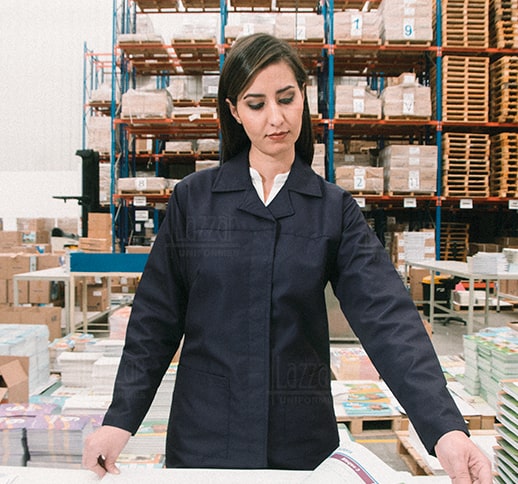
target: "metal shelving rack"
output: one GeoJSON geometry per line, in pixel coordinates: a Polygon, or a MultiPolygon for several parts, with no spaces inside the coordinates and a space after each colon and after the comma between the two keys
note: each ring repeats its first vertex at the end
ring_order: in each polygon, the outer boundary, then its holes
{"type": "MultiPolygon", "coordinates": [[[[128,176],[130,168],[129,155],[130,150],[123,132],[136,136],[156,135],[179,139],[191,129],[193,135],[202,130],[218,133],[218,120],[206,120],[191,124],[189,128],[175,124],[172,120],[149,120],[148,126],[140,125],[130,125],[118,118],[115,91],[125,92],[132,81],[132,75],[127,65],[128,60],[121,52],[117,44],[118,33],[130,32],[135,25],[137,3],[142,13],[219,12],[221,21],[219,37],[215,52],[216,64],[220,69],[224,61],[226,45],[225,28],[229,13],[242,11],[259,12],[295,11],[300,7],[302,11],[312,11],[323,16],[324,30],[324,42],[319,44],[313,43],[294,43],[309,65],[315,61],[307,52],[320,52],[323,67],[319,74],[319,85],[325,94],[325,111],[322,118],[315,123],[317,133],[323,137],[327,147],[326,170],[328,180],[334,181],[334,169],[333,148],[335,138],[344,135],[355,136],[367,133],[380,138],[406,134],[429,140],[434,138],[438,148],[437,179],[437,188],[435,196],[416,196],[416,205],[435,209],[436,258],[439,258],[442,215],[443,208],[454,210],[459,197],[444,197],[442,193],[442,155],[444,131],[464,130],[467,123],[447,121],[442,120],[442,63],[444,55],[454,54],[495,56],[500,55],[518,55],[518,49],[476,49],[443,47],[442,42],[441,22],[442,10],[441,0],[436,2],[436,43],[432,45],[337,45],[334,41],[334,9],[361,8],[366,4],[366,0],[323,0],[317,5],[313,2],[289,2],[277,1],[275,5],[268,2],[254,2],[253,6],[241,7],[245,2],[239,2],[239,7],[225,0],[196,0],[198,6],[192,6],[191,0],[182,8],[177,0],[113,0],[113,35],[112,72],[119,71],[120,77],[112,75],[112,97],[111,114],[113,122],[112,147],[110,158],[112,173],[111,208],[114,225],[119,221],[119,232],[124,236],[127,205],[123,197],[117,196],[114,183],[116,170],[120,171],[121,176],[128,176]],[[436,114],[433,120],[395,120],[335,119],[334,104],[334,77],[341,62],[354,60],[358,68],[365,62],[365,58],[371,58],[371,69],[368,74],[377,89],[382,89],[384,76],[394,75],[406,65],[414,65],[416,70],[428,73],[432,62],[436,70],[436,114]]],[[[383,208],[403,208],[402,201],[406,197],[382,195],[365,195],[365,201],[371,205],[383,208]]],[[[476,132],[496,132],[505,130],[518,131],[518,125],[514,123],[471,123],[468,128],[476,132]]],[[[494,197],[473,198],[473,207],[502,207],[510,201],[506,198],[494,197]]],[[[168,160],[167,156],[156,149],[151,158],[157,165],[168,160]]],[[[165,202],[161,197],[151,197],[150,203],[165,202]]],[[[371,8],[378,6],[382,1],[370,1],[371,8]]]]}

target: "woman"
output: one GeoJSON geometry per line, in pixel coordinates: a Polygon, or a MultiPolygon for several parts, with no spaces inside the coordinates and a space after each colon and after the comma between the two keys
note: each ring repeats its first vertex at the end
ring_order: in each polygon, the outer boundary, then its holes
{"type": "Polygon", "coordinates": [[[489,463],[468,438],[465,424],[447,390],[438,361],[416,310],[390,260],[366,223],[354,199],[340,188],[324,181],[311,170],[313,147],[310,118],[305,88],[307,80],[303,65],[289,45],[270,36],[259,34],[239,39],[232,48],[221,73],[218,98],[222,135],[222,167],[187,176],[175,189],[135,299],[112,403],[101,429],[87,438],[83,464],[98,473],[116,472],[115,461],[131,434],[136,432],[149,407],[161,378],[184,337],[173,400],[166,449],[166,465],[172,467],[313,469],[339,445],[330,387],[329,340],[324,290],[330,281],[346,316],[382,376],[409,415],[429,452],[435,451],[452,478],[471,471],[482,482],[491,482],[489,463]]]}

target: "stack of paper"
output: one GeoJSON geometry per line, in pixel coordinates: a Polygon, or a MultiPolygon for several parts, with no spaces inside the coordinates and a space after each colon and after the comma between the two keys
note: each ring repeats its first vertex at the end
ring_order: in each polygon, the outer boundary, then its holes
{"type": "Polygon", "coordinates": [[[10,466],[25,466],[28,458],[28,454],[26,438],[26,428],[34,417],[0,417],[0,461],[1,465],[10,466]]]}
{"type": "Polygon", "coordinates": [[[80,468],[81,464],[84,441],[87,435],[93,431],[90,417],[53,415],[35,417],[27,429],[27,443],[30,456],[27,466],[64,467],[80,468]]]}
{"type": "Polygon", "coordinates": [[[508,271],[508,261],[506,257],[503,253],[493,252],[478,252],[467,260],[470,271],[479,274],[494,274],[508,271]]]}
{"type": "Polygon", "coordinates": [[[151,420],[146,418],[135,435],[131,437],[124,450],[124,454],[150,455],[148,454],[164,454],[168,420],[167,419],[151,420]]]}
{"type": "Polygon", "coordinates": [[[145,418],[153,420],[158,419],[162,419],[167,420],[170,412],[172,395],[174,389],[177,367],[177,363],[171,363],[161,382],[151,406],[145,418]]]}
{"type": "Polygon", "coordinates": [[[165,454],[153,454],[149,455],[137,454],[132,454],[122,453],[117,460],[117,466],[122,469],[123,468],[133,469],[138,468],[163,468],[165,465],[165,454]]]}
{"type": "Polygon", "coordinates": [[[113,357],[103,356],[93,363],[92,376],[93,384],[92,389],[94,393],[104,395],[112,395],[116,376],[120,361],[120,357],[113,357]]]}
{"type": "Polygon", "coordinates": [[[122,355],[124,344],[124,339],[99,339],[92,344],[86,347],[85,350],[87,352],[94,352],[99,353],[103,356],[112,357],[119,357],[122,355]]]}
{"type": "Polygon", "coordinates": [[[48,345],[49,350],[50,364],[51,370],[59,372],[60,370],[57,360],[60,354],[64,352],[79,351],[84,351],[86,346],[93,343],[95,341],[93,335],[81,333],[73,333],[59,339],[56,339],[48,345]]]}
{"type": "Polygon", "coordinates": [[[93,383],[92,378],[92,371],[93,365],[102,355],[101,353],[93,352],[64,352],[58,358],[58,364],[61,370],[62,383],[67,386],[91,387],[93,383]]]}
{"type": "Polygon", "coordinates": [[[503,380],[501,383],[501,390],[499,398],[497,414],[500,423],[496,425],[498,446],[494,449],[495,463],[497,474],[496,482],[516,482],[516,477],[518,474],[518,379],[513,380],[503,380]]]}
{"type": "Polygon", "coordinates": [[[465,376],[460,379],[470,393],[481,396],[495,409],[497,405],[497,396],[501,380],[518,378],[518,337],[515,330],[505,327],[487,328],[473,335],[464,335],[464,348],[466,363],[465,376]],[[471,391],[477,388],[473,384],[478,377],[480,383],[479,392],[471,391]]]}
{"type": "Polygon", "coordinates": [[[97,395],[88,389],[84,389],[84,391],[67,398],[63,405],[62,410],[62,415],[79,415],[83,416],[104,415],[111,403],[111,395],[97,395]]]}

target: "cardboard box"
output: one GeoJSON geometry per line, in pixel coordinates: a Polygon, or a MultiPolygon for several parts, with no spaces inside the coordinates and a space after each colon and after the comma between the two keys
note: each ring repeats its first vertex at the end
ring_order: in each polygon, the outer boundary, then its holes
{"type": "Polygon", "coordinates": [[[0,247],[13,250],[12,247],[18,246],[22,246],[22,233],[17,231],[0,231],[0,247]]]}
{"type": "Polygon", "coordinates": [[[108,288],[104,287],[92,286],[88,286],[87,291],[87,311],[103,311],[109,308],[110,305],[108,288]]]}
{"type": "Polygon", "coordinates": [[[44,253],[46,254],[39,254],[37,257],[37,270],[42,270],[54,268],[62,266],[62,256],[58,254],[44,253]]]}
{"type": "Polygon", "coordinates": [[[35,271],[37,268],[37,256],[34,254],[11,254],[8,258],[7,279],[11,279],[13,275],[23,273],[35,271]]]}
{"type": "Polygon", "coordinates": [[[0,403],[27,403],[29,398],[28,383],[28,368],[26,371],[18,357],[9,361],[0,363],[0,403]]]}
{"type": "Polygon", "coordinates": [[[62,305],[64,301],[64,283],[56,281],[48,281],[38,280],[29,282],[29,289],[28,302],[31,304],[47,304],[62,305]]]}
{"type": "Polygon", "coordinates": [[[42,324],[47,326],[49,330],[49,341],[62,337],[61,322],[62,310],[60,307],[46,306],[41,307],[10,307],[0,308],[0,323],[5,324],[42,324]]]}
{"type": "Polygon", "coordinates": [[[8,300],[7,287],[7,280],[3,279],[0,279],[0,304],[7,304],[8,300]]]}
{"type": "MultiPolygon", "coordinates": [[[[27,304],[29,301],[29,281],[18,281],[18,304],[27,304]]],[[[14,284],[12,278],[7,281],[7,299],[9,304],[14,304],[14,284]]]]}

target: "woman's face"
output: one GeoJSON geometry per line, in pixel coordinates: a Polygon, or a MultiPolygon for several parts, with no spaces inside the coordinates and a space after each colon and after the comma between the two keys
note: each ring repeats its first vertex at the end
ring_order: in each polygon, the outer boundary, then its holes
{"type": "Polygon", "coordinates": [[[231,112],[234,117],[243,127],[251,142],[250,157],[258,157],[292,162],[295,154],[295,143],[299,136],[301,129],[304,104],[304,92],[299,88],[292,70],[286,62],[281,62],[270,65],[258,73],[249,86],[239,95],[235,106],[227,99],[231,112]]]}

